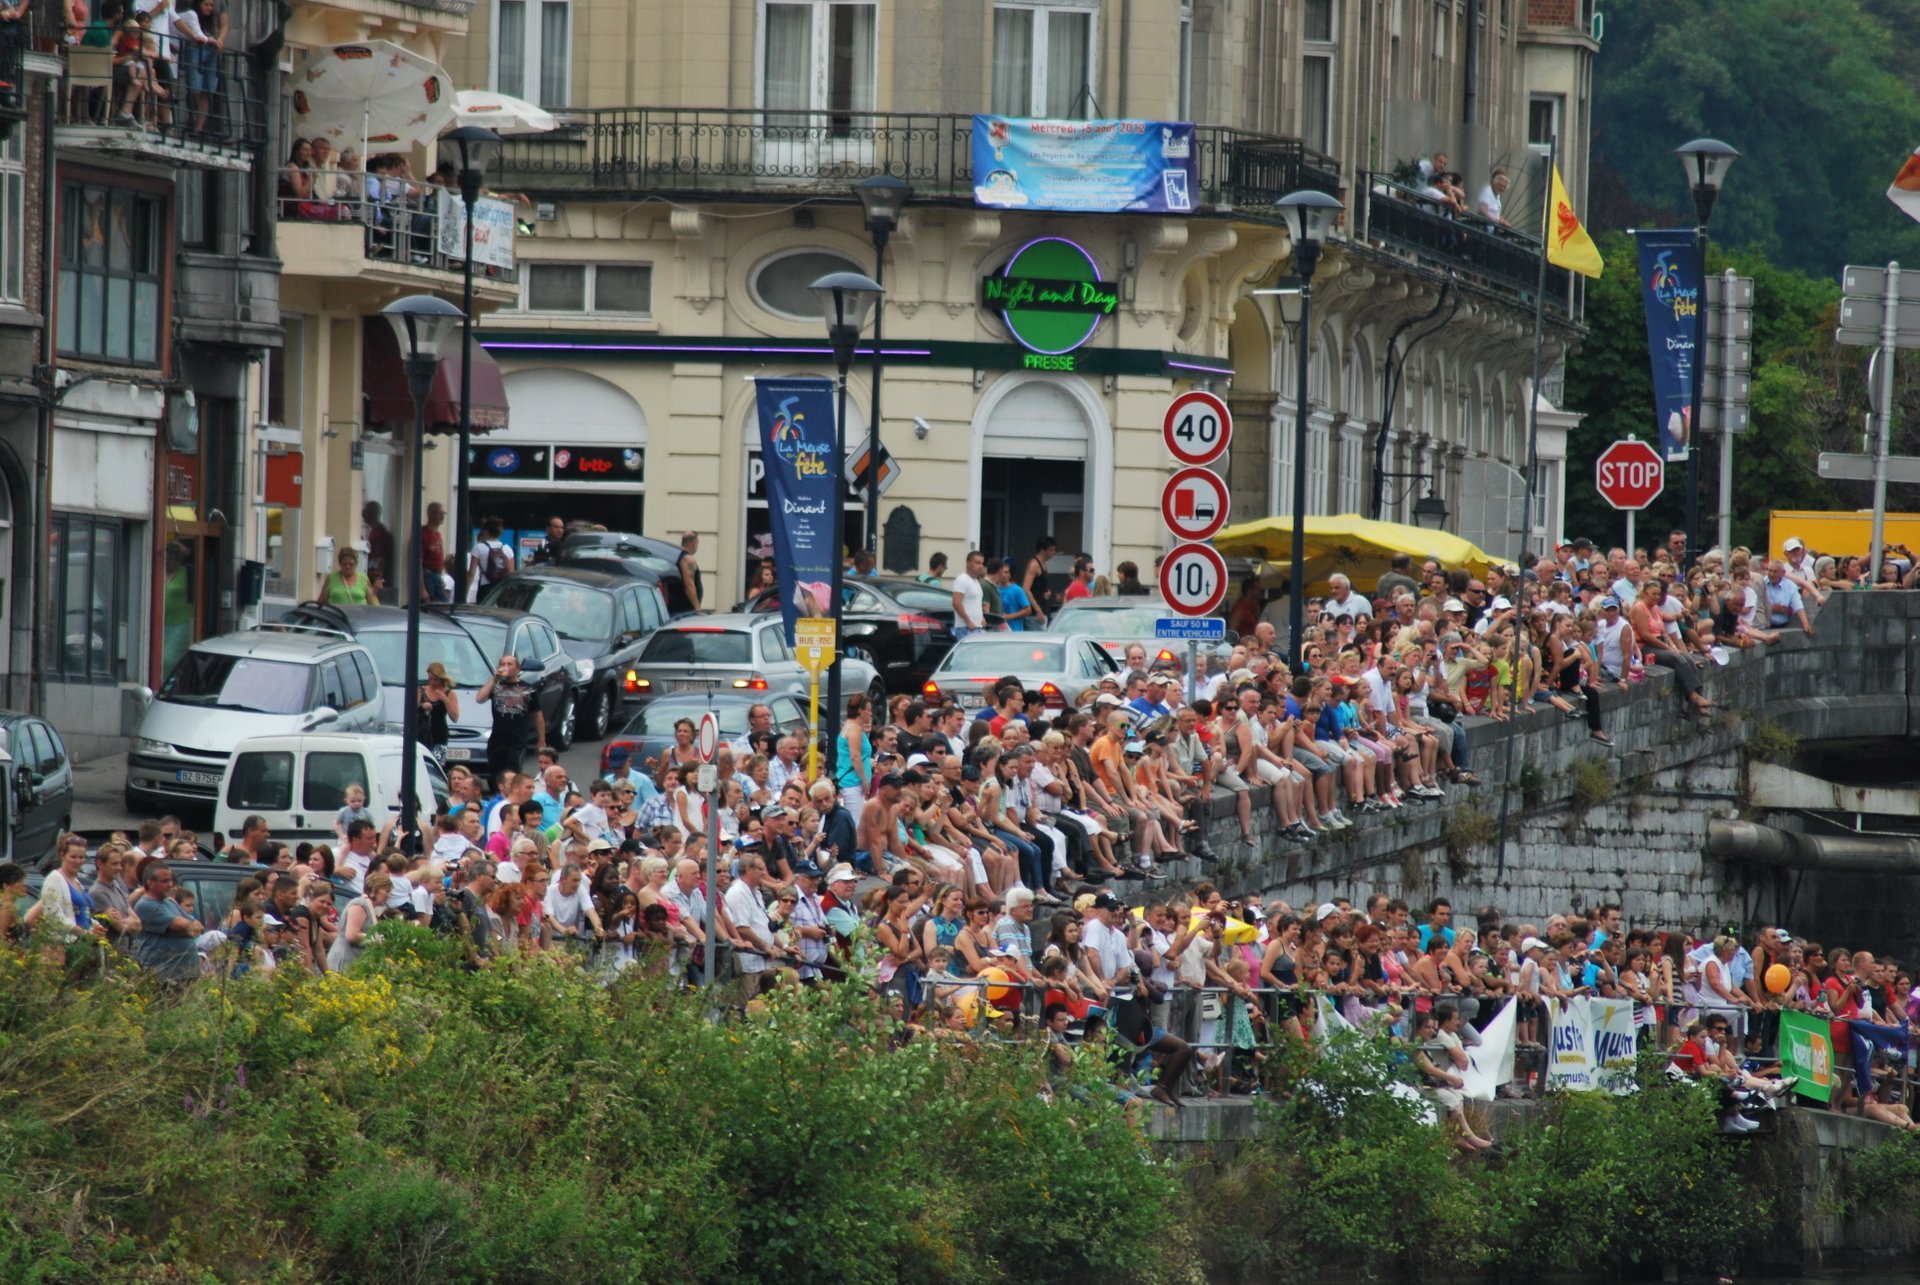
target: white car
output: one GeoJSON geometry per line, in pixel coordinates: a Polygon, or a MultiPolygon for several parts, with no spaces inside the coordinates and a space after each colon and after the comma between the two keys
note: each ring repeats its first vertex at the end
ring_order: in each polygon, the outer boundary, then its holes
{"type": "MultiPolygon", "coordinates": [[[[251,737],[237,745],[226,772],[214,816],[215,829],[224,838],[239,839],[247,816],[262,816],[272,837],[285,841],[332,839],[336,815],[344,804],[347,787],[358,784],[365,793],[377,826],[401,813],[401,781],[404,742],[401,736],[334,733],[308,733],[251,737]]],[[[416,747],[416,788],[425,817],[444,807],[449,794],[446,775],[424,748],[416,747]]]]}

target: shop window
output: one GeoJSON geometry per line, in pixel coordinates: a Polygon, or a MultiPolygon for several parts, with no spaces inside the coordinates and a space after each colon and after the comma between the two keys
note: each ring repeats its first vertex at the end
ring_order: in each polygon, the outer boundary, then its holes
{"type": "Polygon", "coordinates": [[[57,680],[112,683],[128,679],[130,616],[129,546],[133,528],[119,520],[78,514],[54,513],[48,540],[50,628],[54,632],[48,650],[48,673],[57,680]]]}
{"type": "Polygon", "coordinates": [[[61,190],[58,259],[57,342],[63,354],[114,362],[159,365],[163,264],[164,203],[159,197],[129,190],[70,183],[61,190]]]}

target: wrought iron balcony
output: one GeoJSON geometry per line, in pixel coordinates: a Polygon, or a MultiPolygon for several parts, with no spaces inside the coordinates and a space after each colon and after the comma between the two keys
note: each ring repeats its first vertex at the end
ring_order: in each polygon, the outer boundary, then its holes
{"type": "Polygon", "coordinates": [[[189,76],[187,57],[179,58],[170,79],[159,74],[148,50],[116,63],[111,47],[63,41],[58,47],[67,67],[57,107],[58,143],[63,147],[168,159],[176,163],[234,169],[248,169],[266,130],[258,70],[251,55],[237,50],[212,50],[189,76]]]}
{"type": "MultiPolygon", "coordinates": [[[[913,183],[918,199],[973,201],[972,116],[960,114],[815,112],[629,107],[556,111],[564,126],[548,133],[508,138],[493,177],[497,188],[555,195],[644,192],[708,199],[750,200],[798,195],[847,195],[851,181],[881,172],[913,183]]],[[[1281,197],[1305,187],[1338,193],[1341,186],[1337,163],[1292,139],[1200,124],[1194,131],[1199,212],[1258,218],[1281,197]]]]}
{"type": "MultiPolygon", "coordinates": [[[[1517,296],[1530,304],[1539,281],[1541,240],[1472,215],[1458,216],[1443,212],[1431,199],[1380,174],[1362,172],[1357,203],[1358,237],[1421,262],[1459,272],[1463,277],[1517,296]]],[[[1547,270],[1545,296],[1548,312],[1568,316],[1569,272],[1550,265],[1547,270]]]]}

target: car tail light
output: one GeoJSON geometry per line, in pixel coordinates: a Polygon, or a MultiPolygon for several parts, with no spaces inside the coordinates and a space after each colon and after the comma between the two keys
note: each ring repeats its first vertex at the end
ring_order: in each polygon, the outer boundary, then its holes
{"type": "Polygon", "coordinates": [[[625,673],[622,686],[627,694],[637,694],[651,692],[651,680],[638,676],[636,671],[630,670],[625,673]]]}
{"type": "Polygon", "coordinates": [[[930,679],[923,683],[922,690],[922,694],[927,697],[939,699],[941,693],[937,683],[930,679]]]}
{"type": "Polygon", "coordinates": [[[920,635],[930,634],[937,631],[941,628],[940,622],[935,618],[919,614],[908,613],[898,617],[898,624],[901,629],[911,634],[920,635]]]}
{"type": "Polygon", "coordinates": [[[1044,704],[1051,706],[1064,707],[1066,703],[1062,695],[1053,683],[1047,681],[1038,689],[1044,704]]]}
{"type": "Polygon", "coordinates": [[[736,689],[759,691],[769,690],[767,680],[763,677],[755,675],[747,678],[739,678],[732,680],[732,686],[736,689]]]}

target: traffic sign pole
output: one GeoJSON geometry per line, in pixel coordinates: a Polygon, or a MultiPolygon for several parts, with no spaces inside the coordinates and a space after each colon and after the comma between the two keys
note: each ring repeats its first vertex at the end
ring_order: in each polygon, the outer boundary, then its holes
{"type": "Polygon", "coordinates": [[[1881,382],[1879,421],[1874,450],[1873,500],[1870,542],[1867,561],[1869,585],[1878,585],[1883,548],[1886,504],[1887,472],[1893,404],[1895,352],[1899,339],[1899,306],[1901,274],[1897,261],[1887,264],[1881,331],[1881,354],[1877,372],[1881,382]]]}

